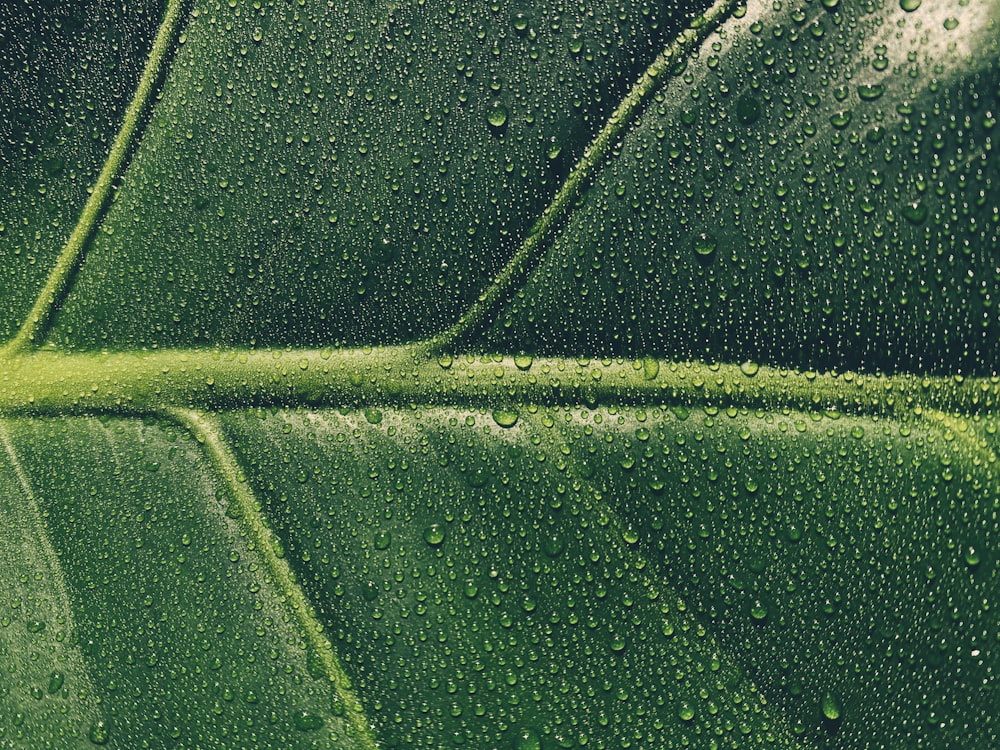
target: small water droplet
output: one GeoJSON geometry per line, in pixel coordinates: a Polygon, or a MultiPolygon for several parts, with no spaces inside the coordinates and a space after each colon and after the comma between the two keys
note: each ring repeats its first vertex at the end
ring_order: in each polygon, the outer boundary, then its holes
{"type": "Polygon", "coordinates": [[[867,84],[858,86],[857,89],[859,97],[863,100],[870,101],[878,99],[883,95],[885,88],[883,84],[867,84]]]}
{"type": "Polygon", "coordinates": [[[90,742],[96,745],[103,745],[107,743],[110,737],[110,729],[106,721],[100,720],[91,725],[88,734],[88,738],[90,742]]]}
{"type": "Polygon", "coordinates": [[[61,689],[65,681],[65,674],[59,671],[51,672],[47,688],[48,694],[54,694],[61,689]]]}
{"type": "Polygon", "coordinates": [[[833,127],[837,129],[842,129],[848,126],[852,119],[852,112],[848,110],[844,110],[830,115],[830,122],[833,127]]]}
{"type": "Polygon", "coordinates": [[[824,717],[831,721],[835,721],[839,720],[842,714],[841,706],[837,697],[831,693],[827,693],[823,698],[821,703],[821,707],[824,717]]]}
{"type": "Polygon", "coordinates": [[[921,224],[927,219],[927,208],[921,201],[915,201],[904,206],[902,210],[903,217],[914,224],[921,224]]]}
{"type": "Polygon", "coordinates": [[[518,414],[513,411],[502,409],[497,409],[492,412],[492,417],[497,425],[504,428],[509,428],[514,426],[518,420],[518,414]]]}
{"type": "Polygon", "coordinates": [[[543,539],[542,544],[543,551],[548,557],[555,558],[565,549],[565,542],[561,536],[557,534],[550,534],[543,539]]]}
{"type": "Polygon", "coordinates": [[[378,530],[374,535],[374,545],[377,550],[386,550],[391,544],[391,532],[384,530],[378,530]]]}
{"type": "Polygon", "coordinates": [[[514,357],[515,366],[520,370],[525,371],[530,369],[533,360],[530,355],[521,354],[514,357]]]}
{"type": "Polygon", "coordinates": [[[912,12],[916,10],[920,7],[922,0],[900,0],[899,4],[901,9],[907,12],[912,12]]]}
{"type": "Polygon", "coordinates": [[[441,524],[434,523],[424,529],[423,536],[426,543],[432,546],[439,546],[444,542],[446,534],[445,527],[441,524]]]}
{"type": "Polygon", "coordinates": [[[299,712],[294,716],[293,723],[296,729],[302,731],[311,731],[319,729],[323,727],[324,721],[322,717],[316,714],[304,710],[299,712]]]}
{"type": "Polygon", "coordinates": [[[508,116],[508,109],[498,100],[493,102],[488,111],[487,118],[489,125],[495,129],[501,129],[507,124],[508,116]]]}
{"type": "Polygon", "coordinates": [[[702,233],[695,238],[693,246],[695,253],[703,258],[707,258],[713,255],[717,247],[717,240],[712,234],[702,233]]]}
{"type": "Polygon", "coordinates": [[[756,362],[745,361],[740,366],[740,370],[742,374],[748,377],[754,377],[759,371],[759,366],[756,362]]]}

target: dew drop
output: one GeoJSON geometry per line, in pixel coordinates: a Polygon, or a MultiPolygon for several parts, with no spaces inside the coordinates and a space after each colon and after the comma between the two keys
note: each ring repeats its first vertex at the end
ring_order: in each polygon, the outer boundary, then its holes
{"type": "Polygon", "coordinates": [[[909,221],[914,224],[921,224],[927,219],[927,208],[921,201],[915,201],[904,206],[902,210],[903,216],[909,221]]]}
{"type": "Polygon", "coordinates": [[[324,724],[324,720],[321,716],[303,710],[294,715],[293,724],[297,730],[304,731],[313,731],[322,728],[324,724]]]}
{"type": "Polygon", "coordinates": [[[838,698],[831,693],[827,693],[823,698],[821,703],[821,707],[824,717],[831,721],[836,721],[840,719],[842,711],[838,698]]]}
{"type": "Polygon", "coordinates": [[[659,363],[654,357],[647,357],[642,360],[643,375],[644,379],[650,381],[656,379],[659,373],[659,363]]]}
{"type": "Polygon", "coordinates": [[[852,112],[848,110],[844,110],[836,113],[830,116],[830,122],[833,127],[837,129],[842,129],[848,126],[852,119],[852,112]]]}
{"type": "Polygon", "coordinates": [[[391,542],[391,533],[386,530],[378,530],[374,535],[373,543],[374,542],[375,549],[384,550],[390,546],[391,542]]]}
{"type": "Polygon", "coordinates": [[[717,246],[717,241],[714,236],[706,233],[702,233],[695,238],[693,246],[695,253],[703,258],[707,258],[712,256],[716,250],[717,246]]]}
{"type": "Polygon", "coordinates": [[[883,84],[868,84],[864,85],[860,85],[857,89],[859,97],[863,100],[870,101],[878,99],[883,95],[885,88],[883,84]]]}
{"type": "Polygon", "coordinates": [[[487,119],[490,126],[495,129],[501,129],[507,124],[508,118],[508,109],[499,101],[494,101],[488,111],[487,119]]]}
{"type": "Polygon", "coordinates": [[[441,524],[434,523],[424,529],[423,536],[426,543],[432,546],[439,546],[444,542],[446,534],[445,527],[441,524]]]}
{"type": "Polygon", "coordinates": [[[103,745],[107,743],[110,737],[110,729],[105,721],[101,720],[93,724],[90,728],[88,734],[88,738],[91,743],[97,745],[103,745]]]}
{"type": "Polygon", "coordinates": [[[557,557],[562,553],[565,548],[565,542],[561,536],[557,534],[550,534],[543,539],[542,544],[543,551],[548,557],[553,558],[557,557]]]}
{"type": "Polygon", "coordinates": [[[922,0],[900,0],[899,4],[901,9],[907,12],[912,12],[916,10],[920,7],[922,0]]]}
{"type": "Polygon", "coordinates": [[[492,416],[496,424],[503,428],[509,428],[514,426],[518,420],[518,414],[513,411],[502,409],[497,409],[492,412],[492,416]]]}
{"type": "Polygon", "coordinates": [[[51,672],[47,689],[48,694],[54,694],[60,690],[65,681],[65,674],[59,671],[51,672]]]}

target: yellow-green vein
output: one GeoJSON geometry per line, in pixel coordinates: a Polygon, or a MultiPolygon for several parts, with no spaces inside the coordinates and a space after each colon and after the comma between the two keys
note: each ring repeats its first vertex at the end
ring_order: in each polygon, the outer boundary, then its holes
{"type": "Polygon", "coordinates": [[[958,455],[969,460],[971,464],[966,470],[986,470],[988,476],[998,480],[997,471],[1000,466],[997,455],[979,431],[973,417],[948,413],[934,408],[922,408],[918,412],[927,422],[942,430],[944,438],[955,445],[958,455]]]}
{"type": "Polygon", "coordinates": [[[475,330],[489,313],[503,301],[510,290],[542,256],[552,233],[569,212],[581,190],[585,187],[621,135],[648,99],[666,80],[672,68],[723,21],[736,5],[736,0],[718,0],[653,61],[615,110],[576,164],[551,202],[531,227],[521,247],[488,287],[454,325],[424,344],[429,352],[440,352],[450,346],[462,336],[475,330]]]}
{"type": "Polygon", "coordinates": [[[368,750],[376,750],[378,746],[370,723],[329,641],[322,633],[322,625],[313,607],[297,582],[287,561],[278,554],[277,540],[261,515],[258,504],[242,473],[238,461],[226,442],[217,419],[193,410],[176,408],[163,409],[164,414],[188,429],[204,448],[230,496],[243,531],[255,545],[272,580],[288,603],[314,660],[331,683],[340,702],[346,722],[359,746],[368,750]]]}
{"type": "Polygon", "coordinates": [[[156,35],[136,91],[127,109],[121,126],[113,142],[107,158],[70,236],[60,253],[30,312],[18,331],[5,347],[11,352],[22,351],[38,344],[47,331],[54,313],[67,291],[74,273],[82,260],[87,244],[110,197],[114,181],[121,171],[140,122],[146,110],[179,24],[183,0],[169,0],[164,17],[156,35]]]}

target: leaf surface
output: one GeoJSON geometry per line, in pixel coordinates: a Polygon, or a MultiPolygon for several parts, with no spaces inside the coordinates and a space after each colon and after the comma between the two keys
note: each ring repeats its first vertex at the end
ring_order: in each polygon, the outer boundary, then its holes
{"type": "Polygon", "coordinates": [[[996,0],[927,4],[802,3],[554,6],[527,1],[466,9],[450,3],[170,2],[89,19],[67,32],[62,10],[32,36],[30,18],[0,10],[5,103],[34,83],[32,95],[1,115],[6,200],[0,210],[7,344],[0,354],[0,571],[0,744],[6,747],[516,748],[707,747],[989,747],[997,744],[998,449],[997,184],[992,164],[1000,29],[996,0]],[[42,74],[39,60],[65,61],[42,74]]]}

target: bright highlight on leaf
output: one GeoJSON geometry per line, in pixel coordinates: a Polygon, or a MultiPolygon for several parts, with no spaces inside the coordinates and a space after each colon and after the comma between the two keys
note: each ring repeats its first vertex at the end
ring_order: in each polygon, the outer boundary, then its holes
{"type": "Polygon", "coordinates": [[[1000,572],[998,187],[993,160],[1000,72],[1000,7],[995,0],[757,3],[495,4],[141,0],[130,5],[61,1],[0,7],[0,254],[2,258],[0,384],[0,744],[6,747],[510,748],[749,747],[996,747],[1000,572]]]}

